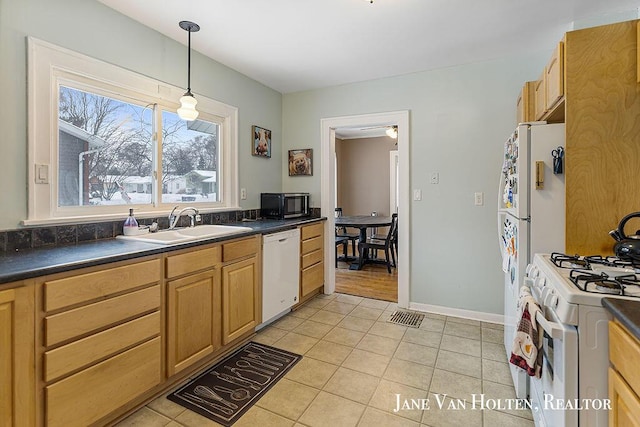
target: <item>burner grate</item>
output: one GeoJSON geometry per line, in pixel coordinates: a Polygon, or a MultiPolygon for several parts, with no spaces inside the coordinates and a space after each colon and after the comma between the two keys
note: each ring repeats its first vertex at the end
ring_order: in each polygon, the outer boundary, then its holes
{"type": "Polygon", "coordinates": [[[392,313],[387,322],[401,325],[415,328],[419,328],[425,316],[424,314],[420,313],[413,312],[400,310],[397,310],[392,313]]]}

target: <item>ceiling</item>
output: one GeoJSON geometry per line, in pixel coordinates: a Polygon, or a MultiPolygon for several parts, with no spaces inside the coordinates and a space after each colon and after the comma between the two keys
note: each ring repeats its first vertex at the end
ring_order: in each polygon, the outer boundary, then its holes
{"type": "Polygon", "coordinates": [[[187,35],[178,25],[179,20],[191,20],[200,25],[201,31],[191,36],[193,49],[282,93],[287,93],[381,78],[497,58],[527,49],[536,50],[551,49],[565,31],[573,29],[573,22],[586,20],[601,15],[637,10],[638,0],[376,0],[372,4],[366,0],[140,0],[99,0],[104,4],[186,45],[187,35]]]}

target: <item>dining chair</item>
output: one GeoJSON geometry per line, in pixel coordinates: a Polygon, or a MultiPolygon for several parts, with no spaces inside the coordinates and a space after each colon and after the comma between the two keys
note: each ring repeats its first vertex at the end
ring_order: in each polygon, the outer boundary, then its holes
{"type": "MultiPolygon", "coordinates": [[[[349,233],[344,225],[335,227],[336,235],[336,248],[338,244],[337,242],[338,238],[344,238],[348,241],[345,245],[344,256],[348,256],[348,242],[351,242],[352,246],[352,256],[355,257],[356,255],[356,243],[359,238],[359,233],[349,233]]],[[[342,212],[343,212],[341,207],[335,207],[335,218],[342,216],[342,212]]]]}
{"type": "Polygon", "coordinates": [[[392,240],[394,235],[397,235],[397,214],[392,214],[392,221],[387,234],[384,239],[369,238],[364,242],[359,242],[359,250],[361,254],[369,250],[383,250],[385,254],[385,262],[388,272],[391,273],[391,267],[396,267],[395,255],[392,246],[392,240]]]}
{"type": "Polygon", "coordinates": [[[337,269],[338,265],[339,256],[338,251],[338,247],[342,245],[343,249],[343,253],[346,260],[346,257],[348,249],[349,238],[336,236],[335,239],[335,266],[337,269]]]}

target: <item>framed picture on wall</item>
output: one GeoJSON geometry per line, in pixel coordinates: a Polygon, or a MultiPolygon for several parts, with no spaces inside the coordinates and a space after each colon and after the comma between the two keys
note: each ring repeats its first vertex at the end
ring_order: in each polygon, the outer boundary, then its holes
{"type": "Polygon", "coordinates": [[[252,128],[252,155],[262,157],[271,158],[271,131],[254,125],[252,128]]]}
{"type": "Polygon", "coordinates": [[[289,176],[297,176],[312,175],[312,149],[295,149],[290,151],[289,149],[288,154],[289,176]]]}

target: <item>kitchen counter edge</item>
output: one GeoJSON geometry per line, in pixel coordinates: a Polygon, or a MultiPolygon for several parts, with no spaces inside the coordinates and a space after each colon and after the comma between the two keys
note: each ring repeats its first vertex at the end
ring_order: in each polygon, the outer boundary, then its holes
{"type": "Polygon", "coordinates": [[[603,298],[601,301],[602,306],[606,308],[612,315],[616,319],[637,339],[640,340],[640,301],[634,301],[611,298],[603,298]]]}
{"type": "Polygon", "coordinates": [[[0,257],[0,291],[7,284],[52,274],[61,273],[83,268],[138,258],[193,247],[260,234],[264,235],[296,228],[299,226],[326,220],[326,217],[303,218],[305,219],[240,221],[223,225],[242,226],[252,228],[252,230],[232,235],[171,245],[161,245],[115,238],[66,246],[33,249],[7,253],[0,257]]]}

